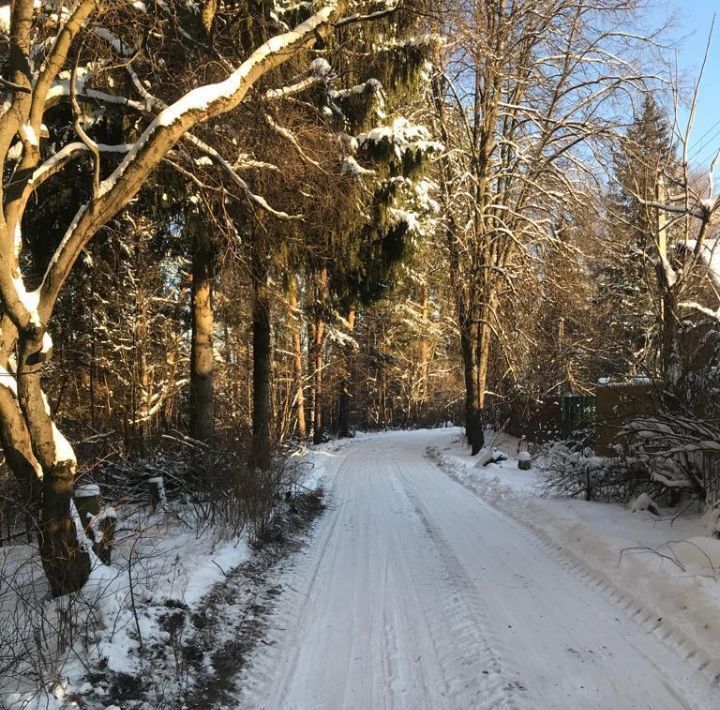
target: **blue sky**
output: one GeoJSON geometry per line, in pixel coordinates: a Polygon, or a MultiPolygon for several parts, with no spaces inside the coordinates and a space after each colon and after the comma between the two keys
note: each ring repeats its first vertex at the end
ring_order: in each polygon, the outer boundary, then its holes
{"type": "MultiPolygon", "coordinates": [[[[655,9],[649,19],[654,22],[661,21],[671,15],[677,20],[670,35],[677,40],[678,65],[686,80],[694,79],[698,75],[701,65],[714,13],[716,16],[710,50],[701,85],[694,128],[690,144],[690,164],[707,168],[715,152],[720,150],[720,93],[718,89],[718,80],[720,76],[720,0],[687,0],[681,2],[671,0],[655,9]]],[[[681,118],[686,121],[688,111],[684,109],[681,118]]]]}

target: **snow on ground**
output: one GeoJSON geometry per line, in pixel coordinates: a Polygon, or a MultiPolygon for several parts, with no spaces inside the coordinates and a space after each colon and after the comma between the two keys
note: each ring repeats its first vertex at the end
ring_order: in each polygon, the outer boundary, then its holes
{"type": "MultiPolygon", "coordinates": [[[[119,553],[112,569],[102,568],[84,594],[86,611],[103,615],[103,625],[75,642],[78,655],[57,668],[45,668],[48,692],[27,705],[26,686],[4,687],[4,705],[16,708],[152,708],[152,696],[187,708],[236,707],[246,710],[366,710],[373,709],[448,710],[619,708],[712,708],[720,706],[718,680],[720,599],[714,570],[708,561],[720,554],[720,542],[706,537],[699,514],[673,519],[665,510],[659,518],[616,505],[537,497],[536,472],[517,470],[517,442],[504,436],[492,444],[511,455],[509,460],[479,468],[463,446],[461,429],[364,435],[298,452],[299,490],[324,487],[329,505],[308,547],[277,565],[249,548],[246,536],[224,543],[200,535],[179,522],[183,512],[172,508],[145,517],[139,537],[137,521],[121,514],[119,553]],[[243,667],[239,688],[234,674],[243,667]]],[[[63,610],[42,599],[43,577],[35,563],[13,580],[29,586],[52,624],[63,610]]],[[[21,545],[1,549],[0,570],[5,576],[30,548],[21,545]]],[[[0,593],[0,616],[8,597],[0,593]]]]}
{"type": "MultiPolygon", "coordinates": [[[[330,503],[311,543],[279,581],[284,591],[270,622],[267,637],[246,666],[239,707],[248,710],[358,710],[396,708],[439,710],[621,708],[717,708],[719,690],[713,678],[716,641],[707,632],[704,646],[680,645],[675,629],[694,626],[687,611],[674,610],[673,629],[648,615],[656,594],[645,586],[673,578],[664,565],[654,569],[641,556],[619,563],[619,549],[628,542],[660,541],[662,527],[620,508],[589,506],[538,500],[532,496],[534,475],[516,471],[511,463],[489,470],[476,470],[459,443],[459,429],[415,432],[395,432],[367,437],[333,453],[332,464],[324,475],[330,503]],[[636,585],[634,593],[646,603],[642,611],[605,579],[636,585]],[[451,476],[445,476],[425,453],[430,448],[451,476]],[[562,550],[550,542],[551,534],[562,540],[562,550]]],[[[713,580],[679,576],[678,582],[688,587],[687,605],[713,580]]],[[[671,593],[668,603],[680,600],[671,593]]]]}
{"type": "MultiPolygon", "coordinates": [[[[37,661],[40,655],[59,657],[57,665],[46,658],[46,693],[38,694],[26,677],[4,678],[0,684],[0,699],[9,708],[55,708],[75,706],[66,699],[89,690],[84,679],[90,669],[97,666],[108,672],[134,675],[147,672],[147,660],[139,647],[168,642],[168,633],[161,628],[161,617],[170,603],[192,607],[230,570],[247,561],[250,553],[246,538],[218,543],[210,534],[199,538],[170,515],[159,512],[146,518],[135,512],[130,517],[120,519],[115,557],[110,568],[96,561],[90,579],[79,596],[70,601],[45,600],[47,590],[37,557],[28,562],[28,555],[34,553],[28,546],[4,548],[14,553],[14,563],[20,566],[27,606],[24,611],[26,623],[43,624],[55,629],[63,613],[72,615],[86,649],[75,648],[75,652],[61,653],[54,647],[50,635],[28,656],[31,676],[39,671],[37,661]]],[[[12,594],[3,594],[4,605],[2,622],[8,629],[13,623],[12,594]]],[[[4,573],[9,573],[10,559],[4,573]]]]}
{"type": "MultiPolygon", "coordinates": [[[[26,673],[0,673],[0,707],[15,710],[56,710],[73,707],[104,708],[114,700],[121,707],[146,708],[143,698],[165,696],[166,703],[192,690],[200,672],[212,675],[211,661],[193,659],[188,653],[189,638],[203,630],[193,627],[194,615],[226,614],[224,628],[214,629],[215,619],[202,622],[213,629],[214,639],[204,639],[208,657],[222,649],[234,624],[252,624],[259,615],[258,600],[273,589],[257,581],[264,564],[254,560],[268,553],[252,551],[246,531],[230,540],[227,530],[209,528],[201,509],[180,501],[172,501],[153,514],[135,505],[118,508],[118,522],[112,567],[97,563],[80,596],[60,602],[48,599],[48,590],[34,546],[16,545],[0,548],[0,647],[25,646],[26,657],[21,667],[26,673]],[[74,647],[58,650],[54,633],[33,635],[30,627],[55,629],[70,615],[78,629],[74,647]],[[233,611],[229,612],[212,595],[227,585],[220,597],[232,598],[233,611]],[[253,567],[248,579],[239,571],[246,565],[253,567]]],[[[340,444],[332,443],[298,453],[297,489],[314,490],[332,470],[340,444]]],[[[0,651],[0,670],[12,656],[0,651]]]]}
{"type": "Polygon", "coordinates": [[[632,506],[563,498],[543,498],[538,495],[538,474],[536,470],[522,471],[517,469],[517,439],[501,435],[495,444],[509,456],[506,461],[480,468],[464,446],[461,428],[437,434],[429,453],[448,474],[505,514],[529,528],[545,542],[583,571],[591,575],[592,581],[632,610],[633,615],[683,647],[681,653],[691,655],[711,673],[720,674],[720,542],[706,536],[707,529],[700,512],[662,510],[659,517],[647,511],[631,512],[632,506]]]}
{"type": "Polygon", "coordinates": [[[335,440],[309,448],[304,446],[300,448],[291,455],[291,460],[298,462],[297,469],[300,473],[301,479],[298,483],[303,487],[312,490],[324,487],[331,481],[339,465],[344,458],[342,452],[348,447],[373,435],[362,432],[356,432],[352,439],[345,439],[335,440]]]}

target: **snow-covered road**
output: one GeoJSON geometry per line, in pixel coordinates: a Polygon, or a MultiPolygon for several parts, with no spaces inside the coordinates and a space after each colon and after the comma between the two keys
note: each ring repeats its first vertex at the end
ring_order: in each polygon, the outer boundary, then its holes
{"type": "Polygon", "coordinates": [[[445,710],[592,708],[612,709],[720,708],[720,695],[707,678],[640,626],[517,523],[507,518],[444,474],[424,456],[425,447],[434,443],[434,432],[388,433],[358,441],[338,452],[331,473],[331,506],[318,526],[312,542],[283,580],[284,594],[270,623],[270,633],[246,669],[241,707],[256,710],[373,710],[396,708],[445,710]]]}

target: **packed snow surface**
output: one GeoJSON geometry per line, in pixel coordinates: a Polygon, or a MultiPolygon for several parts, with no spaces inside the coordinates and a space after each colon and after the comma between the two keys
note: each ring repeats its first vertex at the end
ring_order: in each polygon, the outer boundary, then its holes
{"type": "MultiPolygon", "coordinates": [[[[272,618],[266,643],[261,644],[246,668],[241,708],[276,710],[365,710],[379,708],[443,710],[606,708],[635,709],[720,708],[720,695],[709,666],[692,661],[695,654],[674,645],[613,597],[520,522],[440,470],[424,453],[430,447],[449,449],[450,430],[431,432],[401,432],[365,437],[344,448],[324,452],[323,479],[329,491],[329,507],[311,543],[281,581],[285,591],[272,618]]],[[[715,549],[707,549],[704,556],[694,547],[699,565],[715,559],[715,549]]],[[[468,470],[471,477],[487,476],[487,468],[468,470]]],[[[638,517],[622,509],[620,513],[638,525],[638,517]]]]}

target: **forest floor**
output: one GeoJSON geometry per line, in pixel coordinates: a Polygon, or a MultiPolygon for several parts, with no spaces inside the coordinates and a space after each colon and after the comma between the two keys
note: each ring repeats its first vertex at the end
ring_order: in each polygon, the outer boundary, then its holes
{"type": "Polygon", "coordinates": [[[237,535],[222,519],[214,525],[208,524],[208,509],[176,495],[153,511],[136,502],[119,507],[112,566],[97,564],[81,593],[56,600],[50,599],[35,546],[24,544],[0,547],[0,710],[185,710],[230,707],[236,705],[238,688],[235,682],[251,649],[261,643],[266,621],[281,590],[276,581],[305,543],[324,508],[321,484],[325,450],[339,450],[345,443],[335,441],[315,451],[299,450],[287,464],[286,495],[278,497],[272,520],[252,537],[246,525],[237,535]]]}
{"type": "Polygon", "coordinates": [[[343,449],[322,451],[328,507],[309,544],[277,580],[279,590],[263,641],[250,656],[241,675],[239,707],[249,710],[371,710],[389,708],[446,710],[592,708],[712,708],[720,706],[717,621],[720,610],[715,573],[654,554],[633,554],[626,547],[660,548],[671,540],[703,534],[698,518],[676,522],[668,515],[651,521],[648,513],[634,514],[620,506],[540,499],[532,490],[533,472],[518,472],[514,460],[478,469],[463,449],[459,429],[365,435],[343,449]]]}

